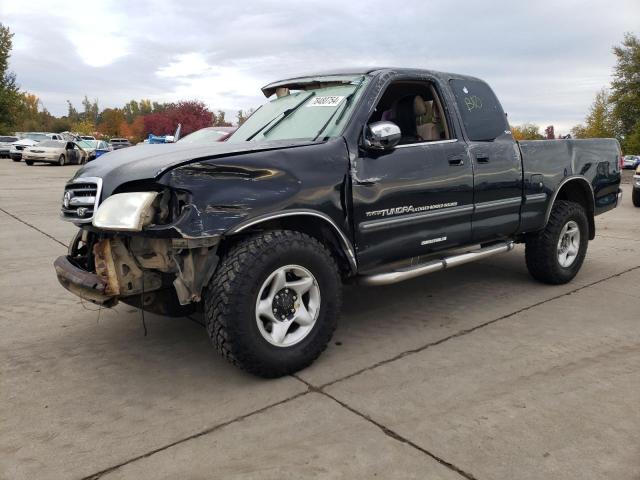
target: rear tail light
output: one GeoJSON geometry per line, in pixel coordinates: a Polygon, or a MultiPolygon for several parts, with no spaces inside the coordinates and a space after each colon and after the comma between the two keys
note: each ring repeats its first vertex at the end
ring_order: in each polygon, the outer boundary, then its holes
{"type": "Polygon", "coordinates": [[[624,165],[624,156],[620,155],[619,158],[619,169],[623,169],[624,165]]]}

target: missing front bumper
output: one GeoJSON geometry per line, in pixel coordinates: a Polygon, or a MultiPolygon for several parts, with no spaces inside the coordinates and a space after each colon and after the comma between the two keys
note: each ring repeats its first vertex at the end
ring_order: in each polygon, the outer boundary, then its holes
{"type": "Polygon", "coordinates": [[[58,280],[64,288],[83,299],[102,306],[111,307],[118,303],[118,299],[116,295],[110,294],[107,282],[94,273],[88,272],[74,265],[70,260],[68,256],[60,256],[54,262],[54,266],[58,280]]]}

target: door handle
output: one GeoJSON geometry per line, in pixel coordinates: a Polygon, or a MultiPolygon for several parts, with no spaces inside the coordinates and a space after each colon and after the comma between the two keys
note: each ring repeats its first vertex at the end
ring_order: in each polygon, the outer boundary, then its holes
{"type": "Polygon", "coordinates": [[[453,166],[460,166],[464,165],[464,160],[462,156],[460,155],[456,155],[458,156],[450,156],[448,160],[448,163],[453,166]]]}
{"type": "Polygon", "coordinates": [[[477,153],[475,156],[478,163],[489,163],[489,161],[490,159],[488,154],[484,153],[477,153]]]}

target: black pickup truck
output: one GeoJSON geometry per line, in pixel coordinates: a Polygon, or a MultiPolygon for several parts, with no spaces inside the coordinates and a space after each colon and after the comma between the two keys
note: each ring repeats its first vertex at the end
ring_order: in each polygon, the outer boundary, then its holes
{"type": "Polygon", "coordinates": [[[594,217],[617,206],[620,198],[620,147],[615,139],[532,141],[514,142],[504,111],[490,87],[478,78],[414,69],[354,69],[282,80],[261,89],[268,99],[226,142],[207,145],[148,145],[119,150],[81,168],[65,187],[61,216],[80,227],[67,255],[55,260],[59,283],[80,297],[105,306],[123,302],[165,315],[184,315],[197,310],[203,311],[208,333],[218,350],[233,363],[258,375],[270,377],[288,374],[311,364],[324,349],[337,325],[343,281],[375,286],[394,283],[511,250],[515,243],[525,243],[526,265],[534,278],[553,285],[568,282],[578,273],[595,230],[594,217]]]}

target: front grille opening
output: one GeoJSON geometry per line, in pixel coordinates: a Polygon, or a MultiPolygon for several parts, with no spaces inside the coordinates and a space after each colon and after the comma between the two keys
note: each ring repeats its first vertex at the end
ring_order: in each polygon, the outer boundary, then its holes
{"type": "Polygon", "coordinates": [[[63,219],[77,223],[85,223],[90,222],[99,202],[100,189],[100,185],[98,181],[94,182],[74,182],[66,185],[62,201],[61,215],[63,219]]]}

